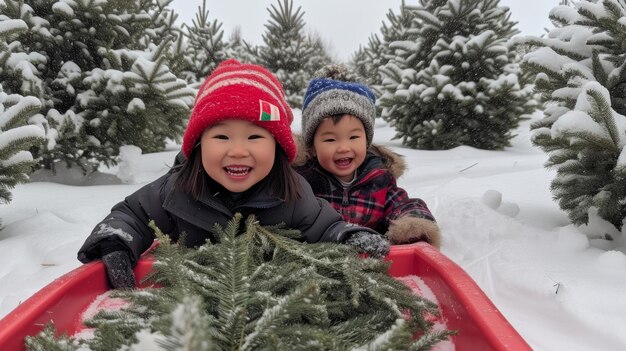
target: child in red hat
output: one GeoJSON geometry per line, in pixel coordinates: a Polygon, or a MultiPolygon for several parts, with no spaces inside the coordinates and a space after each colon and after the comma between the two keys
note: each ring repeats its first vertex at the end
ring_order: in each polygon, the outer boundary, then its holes
{"type": "Polygon", "coordinates": [[[140,189],[113,207],[111,213],[97,225],[79,251],[78,258],[82,263],[101,258],[106,267],[109,280],[114,288],[127,288],[136,286],[132,269],[139,257],[153,243],[154,235],[147,224],[152,219],[164,233],[169,233],[175,241],[185,232],[184,245],[191,247],[200,246],[207,241],[216,242],[211,230],[216,223],[224,227],[237,211],[245,216],[254,213],[262,225],[284,224],[288,227],[299,230],[307,242],[342,242],[353,245],[362,252],[378,257],[386,255],[389,249],[389,243],[376,231],[347,223],[326,201],[316,198],[307,182],[289,166],[296,156],[296,148],[290,128],[293,117],[291,110],[286,102],[281,84],[269,71],[257,65],[242,64],[232,59],[221,63],[206,80],[198,92],[188,126],[183,136],[182,151],[185,159],[167,174],[140,189]]]}

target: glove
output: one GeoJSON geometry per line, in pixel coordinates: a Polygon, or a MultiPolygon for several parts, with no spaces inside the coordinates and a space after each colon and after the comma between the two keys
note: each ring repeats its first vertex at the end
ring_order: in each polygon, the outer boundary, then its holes
{"type": "Polygon", "coordinates": [[[408,216],[404,216],[392,221],[391,221],[386,235],[389,241],[394,245],[407,244],[422,241],[426,241],[434,247],[439,249],[441,245],[441,234],[438,226],[436,222],[427,219],[408,216]]]}
{"type": "Polygon", "coordinates": [[[380,235],[367,232],[361,231],[353,234],[350,238],[345,241],[346,244],[356,247],[359,252],[366,253],[370,256],[376,258],[381,258],[385,256],[389,253],[390,245],[386,239],[380,235]]]}
{"type": "Polygon", "coordinates": [[[107,276],[111,285],[115,289],[131,289],[135,287],[135,279],[129,254],[127,251],[117,250],[119,251],[113,251],[103,256],[102,260],[106,268],[107,276]]]}

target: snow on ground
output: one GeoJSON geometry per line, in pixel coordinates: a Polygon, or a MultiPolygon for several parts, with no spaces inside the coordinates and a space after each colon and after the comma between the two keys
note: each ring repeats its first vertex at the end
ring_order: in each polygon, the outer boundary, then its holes
{"type": "MultiPolygon", "coordinates": [[[[467,271],[511,323],[535,350],[626,350],[626,301],[623,297],[626,286],[626,258],[621,251],[609,251],[593,248],[583,230],[572,225],[551,198],[548,185],[555,174],[542,168],[547,156],[529,143],[528,121],[523,123],[511,147],[503,151],[487,151],[464,147],[443,151],[422,151],[402,148],[399,141],[391,140],[395,130],[379,120],[375,130],[375,142],[391,146],[406,157],[410,170],[398,181],[411,195],[425,200],[440,224],[444,237],[442,251],[467,271]]],[[[168,152],[138,156],[131,151],[128,157],[134,162],[105,171],[116,174],[118,170],[129,184],[73,186],[47,182],[35,182],[18,186],[13,192],[14,198],[10,205],[0,205],[0,218],[4,227],[0,232],[0,317],[57,277],[81,265],[76,259],[76,252],[93,227],[107,214],[113,205],[146,183],[166,172],[176,153],[173,146],[168,152]]],[[[105,175],[83,184],[110,184],[110,178],[105,175]]],[[[591,227],[584,230],[591,233],[598,228],[591,227]]]]}

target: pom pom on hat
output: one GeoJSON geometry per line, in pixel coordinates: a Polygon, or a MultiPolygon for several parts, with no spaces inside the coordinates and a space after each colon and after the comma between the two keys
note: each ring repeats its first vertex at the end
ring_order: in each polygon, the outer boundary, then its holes
{"type": "Polygon", "coordinates": [[[291,109],[286,101],[282,85],[271,72],[258,65],[248,64],[243,64],[233,58],[220,63],[205,81],[198,92],[187,128],[183,136],[182,149],[183,154],[188,158],[204,131],[209,127],[218,122],[235,119],[249,121],[267,130],[271,133],[287,155],[289,162],[294,160],[296,153],[296,148],[290,128],[293,118],[291,109]]]}

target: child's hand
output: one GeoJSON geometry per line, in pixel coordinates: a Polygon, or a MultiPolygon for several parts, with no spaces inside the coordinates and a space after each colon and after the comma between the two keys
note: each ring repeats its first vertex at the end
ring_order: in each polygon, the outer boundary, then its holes
{"type": "Polygon", "coordinates": [[[109,280],[113,288],[118,289],[131,289],[135,287],[135,277],[132,268],[130,257],[127,251],[113,251],[103,256],[102,260],[106,268],[106,272],[109,280]]]}
{"type": "Polygon", "coordinates": [[[404,216],[392,221],[386,234],[389,241],[394,245],[408,244],[420,241],[424,241],[439,249],[441,244],[441,236],[439,228],[436,222],[430,220],[425,218],[420,218],[408,216],[404,216]]]}
{"type": "Polygon", "coordinates": [[[368,232],[361,231],[353,234],[350,238],[346,240],[346,244],[353,246],[357,248],[359,252],[366,253],[370,256],[376,258],[381,258],[385,256],[389,253],[390,245],[386,239],[380,235],[375,234],[368,232]]]}

